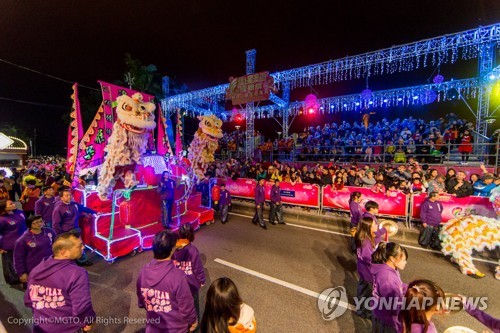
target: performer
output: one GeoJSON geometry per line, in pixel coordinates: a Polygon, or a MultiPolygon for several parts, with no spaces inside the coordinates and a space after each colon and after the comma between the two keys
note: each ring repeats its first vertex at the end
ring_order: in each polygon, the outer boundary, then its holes
{"type": "Polygon", "coordinates": [[[443,206],[439,200],[439,193],[434,191],[429,193],[429,197],[422,203],[421,208],[420,218],[422,222],[423,229],[419,237],[419,244],[425,248],[430,245],[434,249],[441,250],[440,242],[438,237],[440,228],[439,229],[442,219],[443,206]]]}
{"type": "Polygon", "coordinates": [[[243,302],[236,286],[232,280],[226,277],[222,277],[214,281],[211,285],[207,293],[206,299],[205,310],[201,324],[201,332],[208,332],[255,333],[257,328],[256,321],[254,315],[254,310],[248,305],[243,302]]]}
{"type": "Polygon", "coordinates": [[[357,230],[357,227],[362,218],[365,209],[361,206],[362,194],[357,191],[351,193],[349,201],[350,215],[351,213],[350,232],[351,236],[350,242],[350,246],[353,253],[356,253],[356,246],[354,238],[357,230]]]}
{"type": "Polygon", "coordinates": [[[166,171],[164,171],[158,187],[158,191],[160,192],[160,196],[163,202],[164,209],[162,209],[162,213],[164,211],[163,222],[164,227],[168,229],[172,223],[172,213],[175,195],[175,191],[176,185],[174,180],[172,179],[170,174],[166,171]],[[166,216],[164,215],[166,210],[166,216]]]}
{"type": "Polygon", "coordinates": [[[231,205],[231,194],[226,189],[226,187],[224,183],[220,185],[220,197],[219,206],[221,217],[221,221],[224,225],[228,220],[228,214],[229,208],[231,205]]]}
{"type": "Polygon", "coordinates": [[[6,283],[11,285],[18,284],[19,280],[14,268],[13,251],[15,247],[15,243],[25,229],[25,218],[24,214],[21,210],[17,210],[14,202],[10,200],[0,201],[0,252],[2,255],[2,260],[3,272],[6,283]]]}
{"type": "Polygon", "coordinates": [[[153,249],[154,259],[144,266],[140,272],[137,281],[137,287],[138,307],[146,309],[147,319],[147,323],[146,332],[161,332],[184,333],[188,331],[193,332],[198,325],[196,311],[187,276],[181,270],[177,269],[171,259],[173,251],[177,241],[177,236],[170,231],[165,230],[159,232],[155,237],[153,245],[153,249]]]}
{"type": "Polygon", "coordinates": [[[260,178],[257,185],[255,189],[255,210],[256,208],[255,214],[253,218],[252,223],[256,224],[256,226],[258,222],[259,224],[263,229],[267,229],[263,217],[263,212],[265,200],[265,195],[264,184],[265,180],[264,178],[260,178]]]}
{"type": "Polygon", "coordinates": [[[52,215],[54,208],[55,203],[54,190],[50,186],[46,186],[42,188],[43,196],[35,202],[35,215],[41,215],[45,226],[52,229],[52,215]]]}
{"type": "Polygon", "coordinates": [[[209,194],[210,190],[209,185],[210,174],[209,173],[205,173],[204,178],[197,186],[197,192],[200,192],[202,196],[202,206],[207,207],[211,206],[210,205],[209,194]]]}
{"type": "Polygon", "coordinates": [[[421,332],[429,332],[427,333],[438,332],[434,324],[431,320],[432,316],[440,311],[439,307],[440,303],[445,299],[445,294],[441,287],[429,280],[414,280],[409,285],[405,297],[404,306],[400,314],[402,333],[421,332]]]}
{"type": "Polygon", "coordinates": [[[30,273],[43,259],[52,256],[52,244],[56,237],[55,233],[52,229],[44,227],[44,222],[41,215],[32,215],[26,219],[26,225],[28,229],[21,236],[16,242],[13,255],[14,257],[14,267],[20,281],[23,285],[25,287],[30,273]]]}
{"type": "Polygon", "coordinates": [[[274,184],[271,189],[270,198],[270,207],[269,222],[273,225],[277,224],[273,221],[276,219],[279,224],[286,224],[283,220],[282,204],[281,197],[281,191],[279,186],[280,182],[278,179],[274,179],[274,184]]]}
{"type": "Polygon", "coordinates": [[[176,249],[172,255],[172,259],[176,267],[183,271],[186,274],[188,283],[194,300],[194,304],[198,318],[200,313],[199,308],[199,289],[205,285],[206,278],[202,262],[199,257],[199,250],[192,244],[195,238],[194,231],[191,224],[183,224],[179,230],[179,239],[176,244],[176,249]]]}
{"type": "MultiPolygon", "coordinates": [[[[401,281],[399,270],[403,270],[406,266],[408,255],[406,249],[395,243],[387,243],[381,242],[378,247],[372,255],[372,264],[370,268],[373,278],[373,295],[376,299],[375,304],[381,304],[380,298],[385,298],[386,302],[391,299],[393,305],[395,302],[402,303],[404,294],[406,293],[408,286],[401,281]]],[[[396,309],[392,307],[388,308],[380,308],[376,307],[373,311],[373,332],[400,332],[401,326],[398,318],[400,307],[396,309]]]]}
{"type": "Polygon", "coordinates": [[[27,307],[32,308],[34,320],[33,332],[51,332],[70,333],[90,330],[96,316],[92,306],[88,276],[87,271],[74,263],[82,256],[84,246],[77,232],[69,232],[58,235],[52,246],[53,255],[43,261],[33,269],[29,275],[27,290],[24,297],[24,302],[27,307]]]}
{"type": "MultiPolygon", "coordinates": [[[[76,228],[79,228],[79,221],[80,213],[95,214],[96,212],[88,208],[78,204],[72,201],[72,194],[68,188],[64,188],[59,192],[60,199],[55,204],[52,216],[53,228],[57,235],[71,231],[76,228]]],[[[87,258],[84,251],[77,261],[77,264],[83,266],[89,266],[93,265],[87,258]]]]}
{"type": "Polygon", "coordinates": [[[378,214],[379,210],[379,206],[377,202],[373,201],[369,200],[371,201],[367,201],[365,205],[365,209],[366,211],[364,212],[362,217],[369,217],[373,219],[377,225],[379,224],[378,220],[376,216],[378,214]]]}
{"type": "MultiPolygon", "coordinates": [[[[379,228],[373,219],[369,217],[363,217],[358,225],[358,226],[355,236],[355,240],[357,259],[357,268],[360,279],[358,283],[357,294],[358,299],[364,297],[368,298],[372,296],[373,280],[370,270],[372,259],[372,255],[380,242],[383,235],[387,233],[385,228],[379,228]]],[[[363,308],[365,309],[356,309],[356,314],[363,318],[370,319],[372,316],[370,309],[363,308]]]]}

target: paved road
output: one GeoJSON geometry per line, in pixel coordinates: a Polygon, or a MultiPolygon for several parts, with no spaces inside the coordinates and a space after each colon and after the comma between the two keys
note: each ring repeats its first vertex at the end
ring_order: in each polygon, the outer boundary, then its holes
{"type": "MultiPolygon", "coordinates": [[[[196,236],[195,245],[199,248],[208,278],[207,284],[200,293],[200,302],[202,310],[208,285],[218,277],[227,276],[235,281],[245,302],[255,309],[259,332],[366,332],[370,331],[371,323],[359,318],[350,310],[334,321],[323,321],[314,296],[326,289],[337,286],[344,286],[348,292],[350,304],[354,304],[352,297],[356,292],[357,275],[355,258],[347,249],[347,236],[324,228],[307,229],[302,226],[312,226],[305,220],[301,224],[272,226],[266,231],[252,224],[248,217],[232,215],[228,224],[203,226],[196,236]]],[[[91,259],[96,263],[89,269],[94,307],[102,323],[95,325],[94,332],[141,332],[143,325],[129,322],[135,320],[144,320],[145,312],[136,307],[135,284],[138,270],[153,257],[150,250],[133,256],[125,257],[110,265],[94,255],[91,259]]],[[[483,279],[477,280],[462,275],[458,268],[438,254],[417,248],[409,248],[409,259],[407,267],[401,274],[403,281],[407,282],[417,278],[426,278],[436,281],[445,291],[474,296],[489,296],[488,313],[500,318],[500,301],[496,296],[500,294],[500,282],[493,278],[494,263],[477,262],[477,267],[488,275],[483,279]]],[[[29,317],[30,313],[23,305],[21,292],[1,284],[0,303],[0,318],[10,332],[27,332],[29,328],[7,324],[12,318],[29,317]]],[[[442,331],[447,327],[457,325],[467,326],[480,332],[484,327],[465,313],[458,313],[434,318],[438,331],[442,331]]]]}

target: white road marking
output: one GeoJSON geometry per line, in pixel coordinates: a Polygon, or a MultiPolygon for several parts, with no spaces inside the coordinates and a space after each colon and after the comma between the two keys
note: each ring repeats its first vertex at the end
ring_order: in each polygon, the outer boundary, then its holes
{"type": "MultiPolygon", "coordinates": [[[[306,229],[311,230],[338,235],[348,237],[350,237],[350,234],[328,230],[317,228],[300,225],[288,223],[285,225],[289,226],[306,229]]],[[[434,250],[426,249],[419,247],[417,247],[400,242],[397,242],[400,244],[406,247],[406,248],[410,248],[418,251],[429,252],[443,255],[442,252],[434,250]]],[[[498,265],[498,261],[488,260],[489,259],[475,258],[473,256],[472,260],[475,261],[483,262],[498,265]]],[[[252,216],[246,215],[241,214],[231,213],[232,215],[250,218],[252,218],[252,216]]]]}
{"type": "MultiPolygon", "coordinates": [[[[218,258],[217,257],[214,261],[225,266],[230,267],[237,270],[248,274],[262,279],[279,285],[296,291],[315,298],[321,298],[322,300],[326,300],[325,296],[313,291],[296,285],[273,277],[229,262],[218,258]]],[[[355,312],[355,306],[344,302],[339,299],[339,306],[350,310],[355,312]]]]}

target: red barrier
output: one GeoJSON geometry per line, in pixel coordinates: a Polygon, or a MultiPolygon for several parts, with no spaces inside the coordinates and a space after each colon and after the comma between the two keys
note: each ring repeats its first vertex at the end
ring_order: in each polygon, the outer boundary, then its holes
{"type": "Polygon", "coordinates": [[[254,199],[255,193],[255,188],[257,183],[255,179],[240,178],[233,180],[230,178],[217,178],[217,184],[225,183],[227,189],[232,196],[236,197],[240,197],[248,199],[254,199]]]}
{"type": "MultiPolygon", "coordinates": [[[[281,199],[284,204],[296,205],[309,207],[320,208],[320,187],[316,185],[304,183],[296,183],[295,185],[285,182],[280,182],[281,199]]],[[[271,187],[275,184],[272,182],[266,182],[265,187],[265,194],[266,200],[270,200],[270,195],[271,187]]]]}
{"type": "MultiPolygon", "coordinates": [[[[445,194],[440,196],[440,201],[443,205],[442,222],[446,222],[451,219],[461,217],[468,215],[479,215],[494,218],[496,217],[492,204],[487,197],[469,196],[470,197],[457,198],[453,196],[445,194]]],[[[426,194],[421,194],[417,195],[414,195],[411,201],[411,218],[420,220],[420,208],[426,197],[426,194]]]]}
{"type": "Polygon", "coordinates": [[[376,201],[379,205],[379,214],[383,215],[405,217],[408,215],[408,199],[406,195],[401,192],[397,191],[392,192],[387,195],[383,193],[374,193],[370,188],[356,187],[344,187],[344,189],[339,191],[334,190],[331,186],[323,187],[322,202],[322,208],[330,208],[349,211],[349,200],[351,193],[357,191],[362,194],[362,206],[369,200],[376,201]]]}
{"type": "MultiPolygon", "coordinates": [[[[319,186],[305,183],[298,183],[294,185],[286,182],[280,182],[281,194],[281,199],[284,204],[295,205],[318,208],[320,207],[320,190],[319,186]]],[[[239,178],[234,181],[230,178],[217,178],[217,184],[226,183],[226,189],[235,197],[239,197],[253,200],[255,196],[255,188],[257,184],[257,181],[253,179],[243,178],[239,178]]],[[[270,191],[273,184],[272,182],[265,182],[265,197],[268,202],[270,199],[270,191]]]]}

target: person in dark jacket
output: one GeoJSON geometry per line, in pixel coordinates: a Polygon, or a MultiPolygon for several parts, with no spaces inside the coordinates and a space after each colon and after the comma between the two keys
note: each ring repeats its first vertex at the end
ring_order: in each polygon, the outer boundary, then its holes
{"type": "Polygon", "coordinates": [[[96,317],[92,304],[87,270],[75,265],[75,260],[81,257],[84,247],[78,233],[69,232],[58,235],[52,246],[53,256],[44,260],[31,271],[28,280],[27,290],[24,297],[24,302],[27,307],[32,308],[34,320],[34,332],[47,332],[70,333],[85,331],[89,331],[96,317]]]}
{"type": "Polygon", "coordinates": [[[252,220],[252,223],[256,224],[258,223],[263,229],[267,229],[263,217],[263,212],[265,200],[265,193],[264,184],[265,180],[264,178],[260,178],[257,185],[255,189],[255,210],[256,208],[255,214],[252,220]]]}
{"type": "Polygon", "coordinates": [[[162,209],[163,215],[163,223],[164,227],[168,229],[172,223],[172,213],[174,201],[175,193],[175,189],[176,185],[174,180],[172,179],[167,171],[162,173],[162,178],[160,181],[158,188],[158,192],[160,193],[160,197],[163,203],[164,209],[162,209]]]}
{"type": "Polygon", "coordinates": [[[226,188],[225,184],[221,184],[220,187],[219,209],[220,211],[221,217],[221,221],[224,225],[228,220],[228,216],[229,208],[231,205],[231,194],[226,189],[226,188]]]}
{"type": "Polygon", "coordinates": [[[446,187],[448,193],[459,198],[473,195],[473,187],[471,183],[466,180],[466,174],[462,171],[458,171],[455,177],[452,178],[447,182],[446,187]]]}
{"type": "Polygon", "coordinates": [[[156,234],[153,244],[153,249],[154,259],[143,267],[138,276],[136,285],[137,289],[138,307],[146,310],[147,323],[146,332],[158,332],[181,333],[191,332],[195,330],[198,324],[197,316],[193,298],[186,274],[176,267],[171,259],[177,240],[177,236],[169,230],[164,230],[156,234]]]}
{"type": "Polygon", "coordinates": [[[16,242],[14,250],[14,266],[16,273],[19,277],[20,282],[24,284],[27,283],[28,277],[31,271],[44,259],[52,255],[52,245],[56,237],[55,233],[52,229],[44,227],[44,222],[41,215],[32,215],[26,219],[26,225],[28,229],[21,236],[16,242]]]}
{"type": "Polygon", "coordinates": [[[35,204],[35,214],[42,216],[43,221],[45,226],[52,229],[52,214],[55,206],[55,202],[54,191],[50,186],[46,186],[42,188],[43,196],[38,199],[35,204]]]}
{"type": "Polygon", "coordinates": [[[183,224],[179,230],[179,239],[176,244],[176,249],[172,255],[172,259],[175,265],[186,274],[188,283],[194,300],[194,304],[196,309],[198,318],[200,317],[199,304],[199,289],[204,286],[206,281],[206,278],[202,262],[200,258],[198,249],[193,244],[195,237],[193,227],[189,224],[183,224]]]}
{"type": "Polygon", "coordinates": [[[2,255],[2,260],[3,274],[6,282],[11,285],[19,284],[19,280],[14,267],[13,251],[15,247],[15,244],[18,239],[26,229],[24,213],[20,210],[16,209],[16,206],[13,201],[9,200],[0,201],[0,252],[2,255]]]}
{"type": "Polygon", "coordinates": [[[279,186],[280,184],[279,180],[275,179],[274,184],[271,188],[270,197],[270,206],[269,223],[275,226],[275,218],[279,224],[286,224],[283,220],[282,202],[281,197],[281,190],[279,186]]]}

